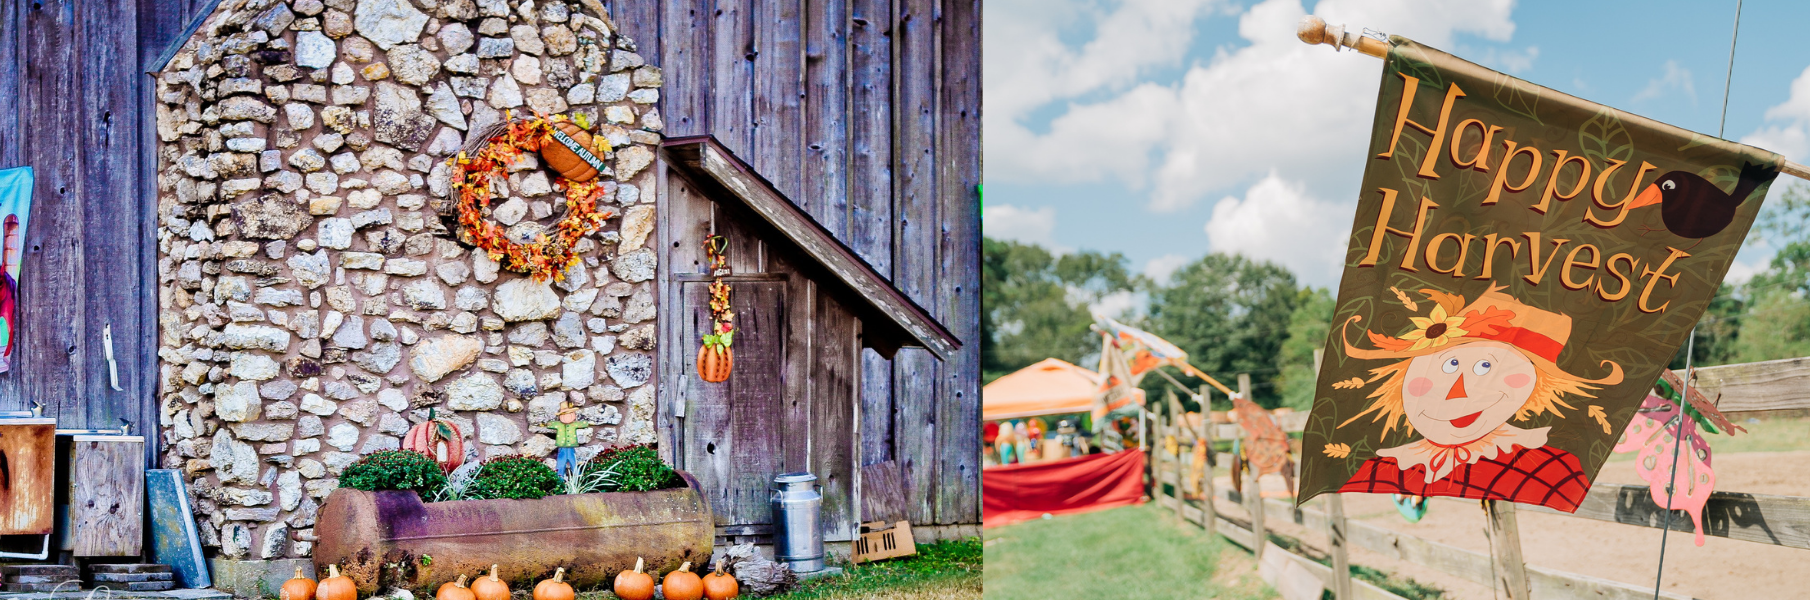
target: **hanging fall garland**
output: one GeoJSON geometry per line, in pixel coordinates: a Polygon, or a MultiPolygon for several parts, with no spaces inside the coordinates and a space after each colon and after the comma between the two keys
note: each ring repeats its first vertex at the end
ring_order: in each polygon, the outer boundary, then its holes
{"type": "Polygon", "coordinates": [[[463,241],[484,250],[505,269],[529,274],[537,281],[562,278],[566,269],[579,261],[575,248],[580,239],[597,231],[613,213],[597,211],[598,200],[604,195],[603,186],[596,180],[574,181],[563,174],[556,177],[555,187],[564,190],[567,211],[550,232],[538,234],[533,242],[511,241],[504,226],[485,217],[494,196],[493,182],[507,177],[506,169],[525,152],[557,152],[568,154],[581,150],[593,160],[609,151],[608,143],[598,136],[594,141],[583,132],[582,123],[573,123],[562,115],[516,118],[510,113],[505,120],[474,136],[467,148],[450,160],[452,188],[457,192],[458,237],[463,241]]]}
{"type": "Polygon", "coordinates": [[[703,245],[709,260],[711,271],[715,277],[709,288],[710,298],[708,307],[712,315],[711,332],[703,335],[697,367],[700,376],[704,381],[714,383],[727,380],[733,365],[734,312],[730,309],[730,287],[721,277],[730,274],[726,254],[726,238],[720,235],[711,235],[706,238],[703,245]]]}

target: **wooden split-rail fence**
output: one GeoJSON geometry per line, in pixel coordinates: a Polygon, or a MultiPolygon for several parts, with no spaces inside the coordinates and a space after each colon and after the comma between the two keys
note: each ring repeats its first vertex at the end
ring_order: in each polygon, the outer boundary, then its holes
{"type": "MultiPolygon", "coordinates": [[[[1653,503],[1647,486],[1596,483],[1576,513],[1568,514],[1544,507],[1497,501],[1485,501],[1492,552],[1483,553],[1434,542],[1345,517],[1340,494],[1327,494],[1297,509],[1291,499],[1263,498],[1257,477],[1244,477],[1244,493],[1215,487],[1210,466],[1200,476],[1191,476],[1195,444],[1205,444],[1210,453],[1214,440],[1234,440],[1244,435],[1237,424],[1189,423],[1171,391],[1161,414],[1153,414],[1148,483],[1153,501],[1174,511],[1178,518],[1251,550],[1285,599],[1307,586],[1306,597],[1318,598],[1322,587],[1340,600],[1398,600],[1402,597],[1350,575],[1348,549],[1354,546],[1494,588],[1498,597],[1512,600],[1551,599],[1633,600],[1654,598],[1653,586],[1608,580],[1524,563],[1515,512],[1521,510],[1659,529],[1665,527],[1667,510],[1653,503]],[[1326,535],[1325,548],[1313,548],[1301,541],[1281,539],[1299,553],[1277,544],[1266,530],[1271,519],[1281,519],[1326,535]],[[1211,499],[1221,498],[1244,508],[1249,520],[1219,513],[1211,499]],[[1174,452],[1166,445],[1171,436],[1177,442],[1174,452]]],[[[1801,414],[1810,410],[1810,357],[1697,369],[1697,387],[1733,419],[1764,415],[1801,414]]],[[[1810,550],[1810,498],[1716,491],[1709,500],[1703,514],[1704,535],[1810,550]]],[[[1301,432],[1308,414],[1298,413],[1276,416],[1284,431],[1301,432]]],[[[1692,520],[1680,509],[1669,519],[1672,531],[1694,532],[1692,520]]],[[[1239,389],[1248,397],[1250,386],[1248,374],[1239,376],[1239,389]]],[[[1667,592],[1659,598],[1689,600],[1690,596],[1667,592]]],[[[1230,456],[1221,456],[1210,464],[1230,465],[1230,456]]],[[[1210,398],[1209,389],[1202,387],[1201,398],[1210,398]]]]}

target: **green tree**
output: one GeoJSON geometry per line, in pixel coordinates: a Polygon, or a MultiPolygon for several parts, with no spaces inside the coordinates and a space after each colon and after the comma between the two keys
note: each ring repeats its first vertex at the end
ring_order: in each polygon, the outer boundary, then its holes
{"type": "Polygon", "coordinates": [[[1294,311],[1290,315],[1287,337],[1277,357],[1278,383],[1282,396],[1281,405],[1300,411],[1310,410],[1312,404],[1317,374],[1313,368],[1313,353],[1323,348],[1335,310],[1335,299],[1327,288],[1304,288],[1299,291],[1294,311]]]}
{"type": "MultiPolygon", "coordinates": [[[[1294,275],[1284,267],[1240,256],[1212,253],[1179,269],[1167,285],[1150,285],[1148,330],[1178,345],[1189,354],[1195,366],[1209,374],[1228,379],[1238,373],[1249,373],[1253,380],[1253,400],[1266,407],[1277,407],[1282,396],[1276,385],[1279,372],[1275,365],[1299,298],[1294,275]]],[[[1166,385],[1159,377],[1145,378],[1148,391],[1166,385]]],[[[1202,382],[1189,377],[1177,378],[1196,389],[1202,382]]]]}
{"type": "MultiPolygon", "coordinates": [[[[1749,242],[1765,241],[1778,248],[1769,266],[1742,286],[1724,285],[1698,326],[1696,364],[1705,365],[1761,361],[1810,356],[1810,278],[1810,187],[1795,183],[1787,188],[1778,200],[1763,209],[1749,242]]],[[[1682,366],[1682,360],[1674,360],[1675,366],[1682,366]]]]}
{"type": "Polygon", "coordinates": [[[1044,359],[1053,357],[1079,364],[1085,357],[1098,352],[1099,338],[1088,329],[1092,321],[1091,307],[1112,295],[1133,293],[1141,279],[1131,273],[1123,255],[1083,251],[1057,256],[1037,245],[983,238],[982,341],[982,381],[990,381],[1044,359]]]}

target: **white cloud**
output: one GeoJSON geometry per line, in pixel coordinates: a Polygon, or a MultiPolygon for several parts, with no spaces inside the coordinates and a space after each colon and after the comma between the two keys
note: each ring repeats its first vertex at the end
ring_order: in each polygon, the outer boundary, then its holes
{"type": "MultiPolygon", "coordinates": [[[[1740,142],[1780,153],[1790,160],[1802,162],[1810,159],[1810,68],[1806,68],[1792,83],[1788,97],[1783,103],[1770,107],[1765,113],[1766,123],[1759,129],[1742,138],[1740,142]]],[[[1784,186],[1774,185],[1773,190],[1780,190],[1784,186]]]]}
{"type": "Polygon", "coordinates": [[[1023,243],[1038,245],[1061,254],[1054,241],[1054,231],[1056,215],[1054,208],[1048,206],[1032,209],[1011,205],[990,205],[983,208],[983,235],[996,239],[1017,241],[1023,243]]]}
{"type": "MultiPolygon", "coordinates": [[[[1189,19],[1212,12],[1213,5],[1201,1],[1179,2],[1159,13],[1156,0],[1131,0],[1115,11],[1144,16],[1113,21],[1126,29],[1101,27],[1093,40],[1083,45],[1081,54],[1097,53],[1097,63],[1076,58],[1062,65],[1096,65],[1107,74],[1046,68],[1046,62],[1076,55],[1047,47],[1060,42],[1054,32],[1028,37],[1041,43],[1020,47],[987,32],[990,47],[1012,49],[988,53],[987,129],[988,179],[1015,181],[1092,181],[1116,179],[1135,189],[1148,189],[1152,210],[1177,210],[1272,172],[1326,192],[1355,185],[1373,114],[1379,64],[1367,57],[1303,44],[1295,37],[1296,24],[1306,12],[1297,0],[1266,0],[1239,16],[1239,35],[1249,45],[1220,49],[1208,62],[1194,65],[1174,84],[1145,83],[1124,89],[1142,69],[1179,60],[1187,51],[1189,19]],[[1071,97],[1044,133],[1026,127],[1025,115],[1071,97]],[[1109,34],[1135,46],[1137,55],[1106,49],[1109,34]],[[1008,89],[1029,84],[1054,85],[1059,92],[1008,89]]],[[[1432,0],[1324,0],[1313,11],[1330,22],[1403,34],[1435,47],[1451,48],[1455,32],[1466,32],[1496,41],[1508,41],[1515,27],[1509,16],[1513,1],[1455,2],[1432,0]]],[[[986,17],[989,25],[1040,10],[1019,0],[986,17]]],[[[998,26],[1003,30],[1044,26],[1022,21],[998,26]]]]}
{"type": "Polygon", "coordinates": [[[1284,180],[1273,172],[1247,190],[1244,198],[1226,197],[1216,204],[1205,227],[1210,247],[1215,252],[1244,255],[1251,258],[1271,261],[1289,268],[1304,283],[1312,285],[1329,285],[1338,281],[1351,223],[1351,211],[1332,202],[1319,200],[1308,195],[1303,184],[1284,180]]]}
{"type": "Polygon", "coordinates": [[[1685,93],[1693,107],[1697,105],[1697,96],[1694,87],[1694,76],[1690,70],[1681,66],[1676,60],[1667,60],[1662,67],[1663,72],[1661,76],[1651,79],[1646,86],[1633,97],[1633,101],[1638,102],[1663,97],[1675,91],[1685,93]]]}
{"type": "Polygon", "coordinates": [[[1143,274],[1153,280],[1160,283],[1168,280],[1174,272],[1187,264],[1191,260],[1189,257],[1177,254],[1167,254],[1147,261],[1143,269],[1143,274]]]}
{"type": "Polygon", "coordinates": [[[1141,309],[1143,304],[1140,297],[1130,292],[1120,291],[1105,296],[1089,307],[1091,312],[1122,320],[1127,318],[1137,309],[1141,309]]]}
{"type": "Polygon", "coordinates": [[[1493,47],[1485,50],[1476,58],[1479,64],[1512,74],[1524,73],[1532,68],[1534,61],[1539,57],[1539,48],[1535,46],[1529,46],[1520,51],[1506,50],[1499,51],[1493,47]]]}

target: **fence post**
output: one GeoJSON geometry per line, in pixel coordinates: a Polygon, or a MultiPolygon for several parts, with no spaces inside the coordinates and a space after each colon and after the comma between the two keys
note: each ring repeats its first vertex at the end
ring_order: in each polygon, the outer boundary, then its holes
{"type": "Polygon", "coordinates": [[[1508,501],[1488,500],[1483,503],[1490,525],[1489,534],[1494,560],[1495,587],[1497,592],[1510,600],[1529,600],[1529,586],[1519,538],[1514,504],[1508,501]]]}
{"type": "Polygon", "coordinates": [[[1172,495],[1174,512],[1177,518],[1185,521],[1184,506],[1185,493],[1183,483],[1185,479],[1180,448],[1181,437],[1180,432],[1185,421],[1180,410],[1181,406],[1174,389],[1165,390],[1167,425],[1164,438],[1165,454],[1168,448],[1168,439],[1172,438],[1176,439],[1176,451],[1173,456],[1167,456],[1173,477],[1172,482],[1172,495]]]}
{"type": "MultiPolygon", "coordinates": [[[[1264,520],[1264,508],[1259,481],[1261,474],[1252,470],[1245,486],[1245,499],[1252,523],[1252,531],[1254,543],[1253,553],[1260,565],[1267,541],[1264,520]]],[[[1240,373],[1237,378],[1240,396],[1248,401],[1251,397],[1251,380],[1248,373],[1240,373]]]]}
{"type": "MultiPolygon", "coordinates": [[[[1335,600],[1353,600],[1347,543],[1347,525],[1340,492],[1326,493],[1325,500],[1327,515],[1328,550],[1332,564],[1332,589],[1335,600]]],[[[1324,355],[1323,349],[1314,349],[1313,354],[1313,370],[1316,380],[1315,394],[1317,392],[1317,377],[1322,367],[1324,355]]],[[[1306,456],[1302,456],[1298,464],[1304,463],[1306,456]]],[[[1304,447],[1302,454],[1307,454],[1304,447]]],[[[1297,474],[1297,482],[1301,481],[1297,474]]]]}
{"type": "Polygon", "coordinates": [[[1214,451],[1212,440],[1213,425],[1210,418],[1210,408],[1211,388],[1203,383],[1199,397],[1200,407],[1202,418],[1196,432],[1197,443],[1205,445],[1202,485],[1202,515],[1203,525],[1209,537],[1215,535],[1217,518],[1215,500],[1214,467],[1214,451]]]}

